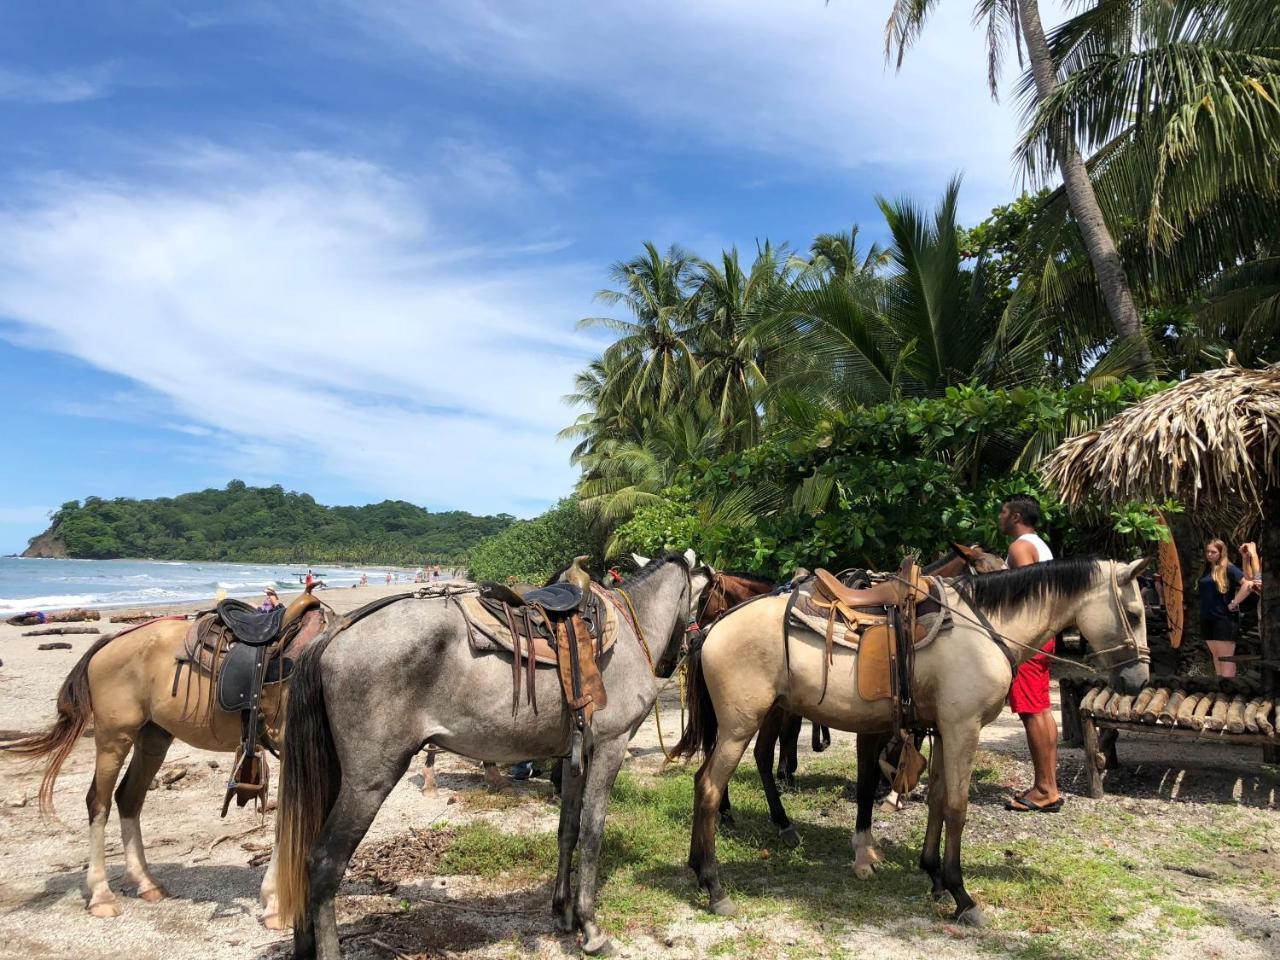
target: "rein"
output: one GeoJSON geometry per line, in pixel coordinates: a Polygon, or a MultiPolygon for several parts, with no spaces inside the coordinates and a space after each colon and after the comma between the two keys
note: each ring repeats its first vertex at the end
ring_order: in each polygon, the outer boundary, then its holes
{"type": "MultiPolygon", "coordinates": [[[[1114,564],[1110,572],[1109,592],[1124,628],[1125,637],[1122,642],[1100,650],[1086,652],[1084,661],[1101,658],[1116,651],[1130,649],[1134,651],[1133,656],[1109,665],[1108,670],[1114,670],[1137,663],[1150,663],[1149,649],[1146,644],[1140,643],[1130,623],[1127,611],[1124,605],[1114,564]]],[[[965,599],[965,604],[971,612],[972,616],[951,606],[951,614],[983,629],[1004,652],[1015,672],[1017,667],[1013,653],[1004,645],[1009,644],[1042,655],[1052,661],[1074,666],[1082,666],[1078,661],[1045,652],[1041,647],[1014,639],[996,629],[989,619],[969,601],[965,599]]],[[[1096,675],[1104,673],[1085,662],[1085,669],[1096,675]]],[[[904,579],[894,574],[893,578],[905,583],[904,579]]]]}

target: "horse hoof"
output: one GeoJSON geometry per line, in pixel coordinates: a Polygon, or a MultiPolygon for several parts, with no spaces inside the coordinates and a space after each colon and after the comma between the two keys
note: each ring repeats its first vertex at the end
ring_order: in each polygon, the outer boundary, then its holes
{"type": "Polygon", "coordinates": [[[159,884],[144,890],[139,890],[139,898],[145,902],[152,903],[158,902],[168,897],[167,891],[159,884]]]}
{"type": "Polygon", "coordinates": [[[279,913],[272,913],[264,914],[262,918],[262,923],[265,929],[276,931],[283,931],[289,929],[290,925],[286,923],[279,913]]]}
{"type": "Polygon", "coordinates": [[[120,916],[122,911],[118,903],[111,901],[104,901],[95,904],[91,904],[88,908],[89,913],[94,917],[100,919],[111,919],[120,916]]]}
{"type": "Polygon", "coordinates": [[[960,924],[977,928],[982,928],[985,924],[985,919],[981,910],[976,904],[961,912],[957,911],[955,919],[960,924]]]}
{"type": "Polygon", "coordinates": [[[789,846],[797,846],[800,842],[800,837],[796,828],[794,825],[790,825],[780,830],[778,837],[779,842],[783,843],[789,846]]]}
{"type": "Polygon", "coordinates": [[[873,878],[875,874],[875,868],[869,863],[855,864],[854,871],[855,877],[860,880],[868,880],[873,878]]]}
{"type": "Polygon", "coordinates": [[[576,929],[573,917],[571,912],[565,913],[556,913],[554,919],[554,926],[557,932],[563,934],[570,934],[574,933],[576,929]]]}
{"type": "Polygon", "coordinates": [[[601,933],[597,933],[595,939],[584,939],[582,946],[583,953],[590,956],[601,957],[610,957],[613,953],[613,945],[609,938],[601,933]]]}
{"type": "Polygon", "coordinates": [[[710,905],[711,912],[715,915],[723,917],[732,917],[736,916],[738,911],[736,906],[728,896],[726,896],[710,905]]]}

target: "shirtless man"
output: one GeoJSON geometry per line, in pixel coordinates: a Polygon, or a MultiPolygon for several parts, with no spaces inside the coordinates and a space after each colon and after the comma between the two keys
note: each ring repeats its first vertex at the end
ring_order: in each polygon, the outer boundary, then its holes
{"type": "MultiPolygon", "coordinates": [[[[1034,784],[1030,789],[1011,798],[1006,804],[1007,809],[1023,812],[1058,812],[1063,802],[1056,781],[1058,728],[1050,706],[1050,678],[1048,657],[1038,653],[1019,668],[1010,690],[1009,706],[1023,720],[1034,770],[1034,784]]],[[[1010,569],[1053,559],[1052,551],[1036,531],[1041,518],[1040,506],[1034,498],[1018,494],[1003,504],[998,520],[1000,532],[1011,538],[1007,564],[1010,569]]],[[[1055,652],[1056,640],[1051,637],[1042,650],[1050,655],[1055,652]]]]}

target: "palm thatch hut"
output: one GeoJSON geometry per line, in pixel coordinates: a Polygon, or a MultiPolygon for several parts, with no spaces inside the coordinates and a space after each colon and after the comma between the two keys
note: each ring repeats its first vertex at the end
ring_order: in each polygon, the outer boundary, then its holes
{"type": "Polygon", "coordinates": [[[1180,500],[1198,525],[1238,537],[1257,536],[1262,569],[1269,572],[1262,602],[1263,675],[1269,694],[1274,693],[1280,664],[1280,591],[1275,587],[1274,572],[1280,569],[1280,363],[1262,369],[1224,368],[1196,375],[1127,409],[1096,429],[1063,442],[1042,464],[1042,474],[1069,506],[1118,504],[1134,500],[1180,500]]]}

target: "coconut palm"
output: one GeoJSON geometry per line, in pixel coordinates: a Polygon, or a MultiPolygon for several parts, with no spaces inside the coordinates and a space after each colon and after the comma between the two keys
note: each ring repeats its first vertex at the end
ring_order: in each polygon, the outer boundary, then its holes
{"type": "MultiPolygon", "coordinates": [[[[1121,257],[1093,188],[1082,154],[1070,128],[1059,123],[1048,126],[1046,135],[1054,145],[1053,154],[1074,219],[1085,246],[1116,334],[1123,340],[1134,341],[1133,354],[1138,365],[1150,366],[1150,352],[1143,339],[1142,325],[1121,257]]],[[[1057,93],[1058,87],[1055,65],[1042,24],[1037,0],[977,0],[974,20],[987,23],[989,82],[993,97],[996,93],[1005,44],[1010,37],[1028,54],[1031,78],[1037,102],[1047,101],[1057,93]]],[[[886,31],[886,58],[892,57],[896,48],[897,62],[900,67],[907,47],[918,37],[937,0],[894,0],[886,31]]]]}
{"type": "Polygon", "coordinates": [[[674,244],[662,255],[654,244],[646,241],[643,254],[612,265],[609,276],[616,288],[603,290],[596,295],[597,301],[612,306],[621,305],[633,316],[630,320],[613,317],[588,317],[578,322],[580,327],[604,327],[621,335],[607,350],[608,362],[625,388],[625,403],[664,411],[696,377],[697,365],[687,339],[692,311],[691,294],[694,281],[695,258],[674,244]]]}

